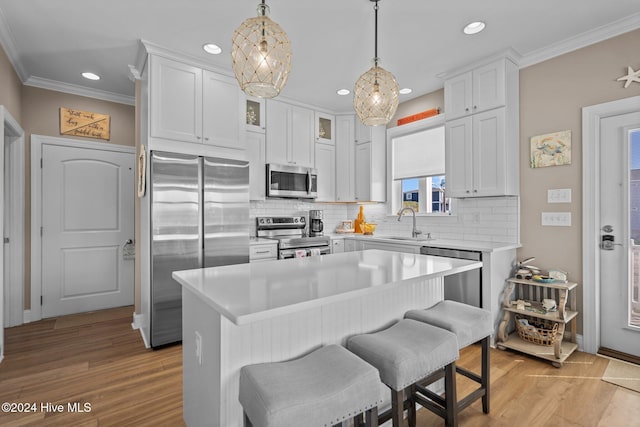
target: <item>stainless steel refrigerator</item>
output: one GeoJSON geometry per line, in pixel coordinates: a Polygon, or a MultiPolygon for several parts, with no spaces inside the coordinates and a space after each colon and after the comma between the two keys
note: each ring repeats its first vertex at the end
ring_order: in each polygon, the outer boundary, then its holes
{"type": "Polygon", "coordinates": [[[226,159],[185,155],[153,151],[151,155],[150,168],[151,228],[151,285],[150,336],[152,348],[182,340],[182,321],[181,286],[170,277],[173,271],[249,262],[249,162],[226,159]]]}

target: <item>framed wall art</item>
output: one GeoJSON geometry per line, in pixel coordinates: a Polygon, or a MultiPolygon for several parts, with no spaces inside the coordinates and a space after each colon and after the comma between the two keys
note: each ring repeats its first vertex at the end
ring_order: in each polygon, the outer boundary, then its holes
{"type": "Polygon", "coordinates": [[[568,130],[535,136],[531,137],[531,161],[530,159],[531,168],[537,168],[553,166],[567,165],[571,164],[571,131],[568,130]]]}

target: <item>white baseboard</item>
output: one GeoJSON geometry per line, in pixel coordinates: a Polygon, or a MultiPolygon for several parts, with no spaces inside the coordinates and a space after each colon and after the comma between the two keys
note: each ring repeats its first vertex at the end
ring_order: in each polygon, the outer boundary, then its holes
{"type": "Polygon", "coordinates": [[[576,339],[578,346],[578,351],[580,351],[584,352],[583,341],[583,335],[580,334],[576,334],[576,339]]]}
{"type": "Polygon", "coordinates": [[[133,315],[132,329],[139,329],[143,326],[144,322],[144,316],[143,314],[139,314],[134,312],[133,315]]]}
{"type": "Polygon", "coordinates": [[[147,348],[150,348],[149,341],[145,333],[145,327],[144,329],[145,322],[145,318],[144,314],[139,314],[134,312],[133,317],[132,328],[135,330],[139,330],[146,349],[147,348]]]}
{"type": "Polygon", "coordinates": [[[30,323],[31,321],[31,310],[24,310],[23,317],[23,323],[30,323]]]}

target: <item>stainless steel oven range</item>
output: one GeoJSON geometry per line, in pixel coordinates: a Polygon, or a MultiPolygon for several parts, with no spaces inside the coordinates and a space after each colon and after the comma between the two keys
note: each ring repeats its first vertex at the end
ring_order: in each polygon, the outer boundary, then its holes
{"type": "Polygon", "coordinates": [[[280,216],[276,217],[256,217],[256,226],[257,236],[267,238],[278,240],[278,259],[294,258],[300,256],[326,255],[331,253],[330,237],[326,236],[309,237],[307,233],[307,221],[305,216],[280,216]]]}

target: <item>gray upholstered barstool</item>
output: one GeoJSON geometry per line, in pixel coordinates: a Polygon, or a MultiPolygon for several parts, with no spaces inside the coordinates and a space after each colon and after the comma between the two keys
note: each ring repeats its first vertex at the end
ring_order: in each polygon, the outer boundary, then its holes
{"type": "Polygon", "coordinates": [[[404,408],[408,409],[409,426],[415,426],[415,405],[416,401],[444,418],[447,426],[457,426],[455,407],[456,400],[455,381],[455,362],[459,355],[456,336],[448,331],[416,321],[403,319],[384,330],[374,333],[354,336],[349,339],[347,345],[348,349],[356,354],[379,370],[381,381],[391,389],[392,401],[391,410],[380,415],[379,424],[393,418],[393,427],[402,425],[404,408]],[[430,383],[445,376],[445,399],[429,390],[427,398],[416,399],[416,382],[430,383]]]}
{"type": "Polygon", "coordinates": [[[482,398],[483,413],[489,413],[490,407],[490,362],[489,341],[493,330],[490,311],[454,301],[444,300],[430,308],[421,310],[410,310],[405,314],[405,318],[419,321],[451,331],[457,336],[459,350],[481,340],[482,351],[481,370],[481,376],[456,365],[457,372],[480,384],[480,387],[460,400],[455,407],[458,413],[479,398],[482,398]]]}
{"type": "Polygon", "coordinates": [[[239,399],[244,411],[244,426],[266,427],[333,426],[351,418],[358,420],[355,425],[359,427],[360,414],[365,413],[365,426],[377,427],[380,378],[377,370],[341,346],[335,345],[328,345],[298,359],[289,361],[249,365],[242,368],[240,374],[239,399]]]}

